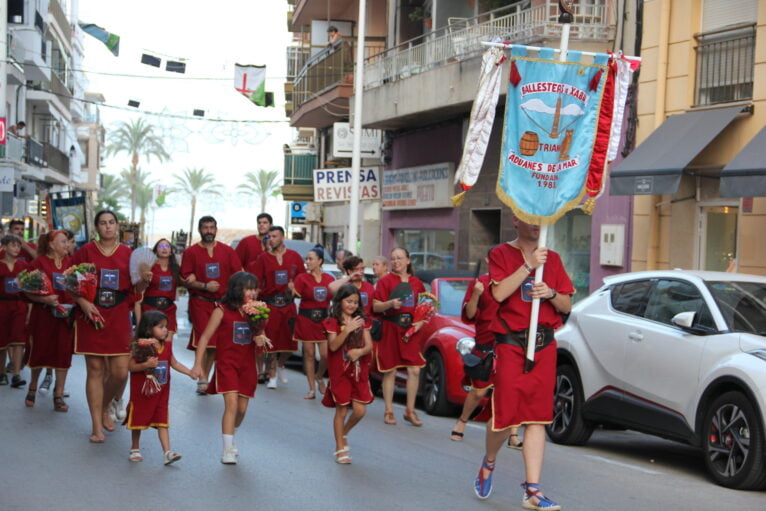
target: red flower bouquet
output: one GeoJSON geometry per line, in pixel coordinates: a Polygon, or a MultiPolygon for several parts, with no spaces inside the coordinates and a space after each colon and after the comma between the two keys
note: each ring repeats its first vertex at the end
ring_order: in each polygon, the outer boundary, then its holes
{"type": "MultiPolygon", "coordinates": [[[[145,362],[150,358],[157,356],[157,347],[158,341],[155,339],[138,339],[131,342],[131,349],[132,357],[139,363],[145,362]]],[[[146,377],[142,389],[142,393],[147,396],[155,395],[161,391],[161,386],[154,373],[154,369],[147,369],[145,372],[146,377]]]]}
{"type": "MultiPolygon", "coordinates": [[[[270,315],[270,310],[268,306],[265,302],[252,300],[244,303],[241,308],[241,312],[245,315],[254,336],[262,335],[266,324],[270,315]]],[[[273,347],[269,340],[266,338],[265,345],[270,348],[273,347]]]]}
{"type": "MultiPolygon", "coordinates": [[[[55,295],[52,284],[48,276],[39,270],[28,271],[24,270],[18,274],[17,278],[21,289],[23,292],[39,296],[46,296],[55,295]]],[[[62,314],[66,313],[67,309],[60,304],[55,307],[62,314]]]]}
{"type": "Polygon", "coordinates": [[[412,321],[413,325],[406,332],[402,340],[407,343],[416,332],[416,328],[413,324],[423,321],[427,323],[438,313],[440,305],[434,294],[429,293],[421,293],[418,297],[418,302],[413,313],[412,321]]]}
{"type": "MultiPolygon", "coordinates": [[[[96,296],[98,284],[97,271],[95,265],[88,263],[84,263],[79,265],[73,266],[64,271],[65,285],[69,293],[75,296],[83,298],[90,302],[94,301],[96,296]]],[[[97,330],[103,328],[105,319],[100,315],[89,314],[88,318],[93,324],[97,330]]]]}

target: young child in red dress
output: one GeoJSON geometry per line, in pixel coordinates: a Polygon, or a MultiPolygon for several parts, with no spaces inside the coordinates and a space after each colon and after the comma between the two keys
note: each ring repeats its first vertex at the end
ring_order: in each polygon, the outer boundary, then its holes
{"type": "Polygon", "coordinates": [[[333,427],[336,444],[335,461],[340,464],[351,464],[347,436],[351,429],[356,426],[366,413],[366,405],[374,401],[369,382],[369,355],[372,350],[372,342],[370,334],[371,319],[365,317],[360,292],[353,284],[344,284],[333,297],[329,318],[324,322],[328,343],[328,369],[330,381],[322,402],[326,407],[336,407],[333,427]],[[349,406],[353,413],[347,418],[349,406]]]}
{"type": "Polygon", "coordinates": [[[237,464],[238,451],[234,439],[236,429],[241,425],[247,410],[249,399],[254,398],[258,377],[256,365],[256,348],[261,348],[268,340],[259,332],[252,331],[247,317],[240,309],[246,302],[255,299],[258,292],[258,279],[248,272],[237,272],[229,279],[226,292],[212,313],[206,327],[197,344],[195,363],[191,373],[194,379],[204,377],[203,364],[207,346],[211,338],[216,337],[215,371],[206,392],[210,394],[223,394],[225,407],[222,422],[223,451],[221,462],[225,464],[237,464]]]}
{"type": "Polygon", "coordinates": [[[130,382],[130,400],[127,410],[127,416],[124,423],[132,434],[132,445],[129,455],[129,460],[135,462],[143,461],[139,446],[141,431],[153,426],[157,429],[164,456],[164,464],[169,465],[181,459],[181,455],[170,449],[168,410],[170,387],[170,368],[191,377],[191,371],[174,358],[172,348],[172,341],[168,339],[168,318],[161,311],[145,311],[136,330],[135,339],[155,339],[156,356],[139,363],[134,356],[129,360],[130,382]],[[143,389],[149,375],[149,369],[161,389],[153,395],[146,395],[143,389]]]}

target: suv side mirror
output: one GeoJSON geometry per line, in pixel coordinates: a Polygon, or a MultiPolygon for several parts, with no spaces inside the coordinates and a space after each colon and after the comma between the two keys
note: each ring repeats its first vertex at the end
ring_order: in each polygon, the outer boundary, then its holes
{"type": "Polygon", "coordinates": [[[698,325],[694,325],[694,321],[696,317],[697,313],[693,311],[677,313],[671,320],[672,324],[679,327],[686,332],[696,335],[705,335],[713,333],[710,329],[702,327],[698,325]]]}

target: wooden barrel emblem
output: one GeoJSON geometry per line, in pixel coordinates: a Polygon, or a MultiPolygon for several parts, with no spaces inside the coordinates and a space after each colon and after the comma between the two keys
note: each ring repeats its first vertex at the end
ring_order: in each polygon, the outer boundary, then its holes
{"type": "Polygon", "coordinates": [[[526,131],[522,136],[520,140],[520,151],[522,155],[527,156],[532,156],[536,153],[538,149],[539,143],[538,135],[534,132],[530,131],[526,131]]]}

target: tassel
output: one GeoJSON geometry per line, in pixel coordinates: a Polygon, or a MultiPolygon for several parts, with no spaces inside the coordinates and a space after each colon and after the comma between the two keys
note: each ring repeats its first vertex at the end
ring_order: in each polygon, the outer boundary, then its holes
{"type": "Polygon", "coordinates": [[[589,85],[589,89],[592,91],[596,91],[600,82],[601,78],[603,74],[603,69],[599,69],[594,75],[590,81],[589,85]]]}
{"type": "Polygon", "coordinates": [[[594,197],[589,197],[586,201],[582,207],[583,212],[587,214],[588,215],[592,215],[595,209],[596,201],[594,197]]]}
{"type": "Polygon", "coordinates": [[[522,78],[520,74],[516,65],[516,61],[512,59],[511,63],[511,67],[509,80],[511,84],[516,88],[520,82],[522,78]]]}
{"type": "Polygon", "coordinates": [[[454,207],[458,207],[462,205],[465,199],[465,194],[466,196],[467,191],[463,191],[453,196],[452,196],[450,200],[452,201],[454,207]]]}

